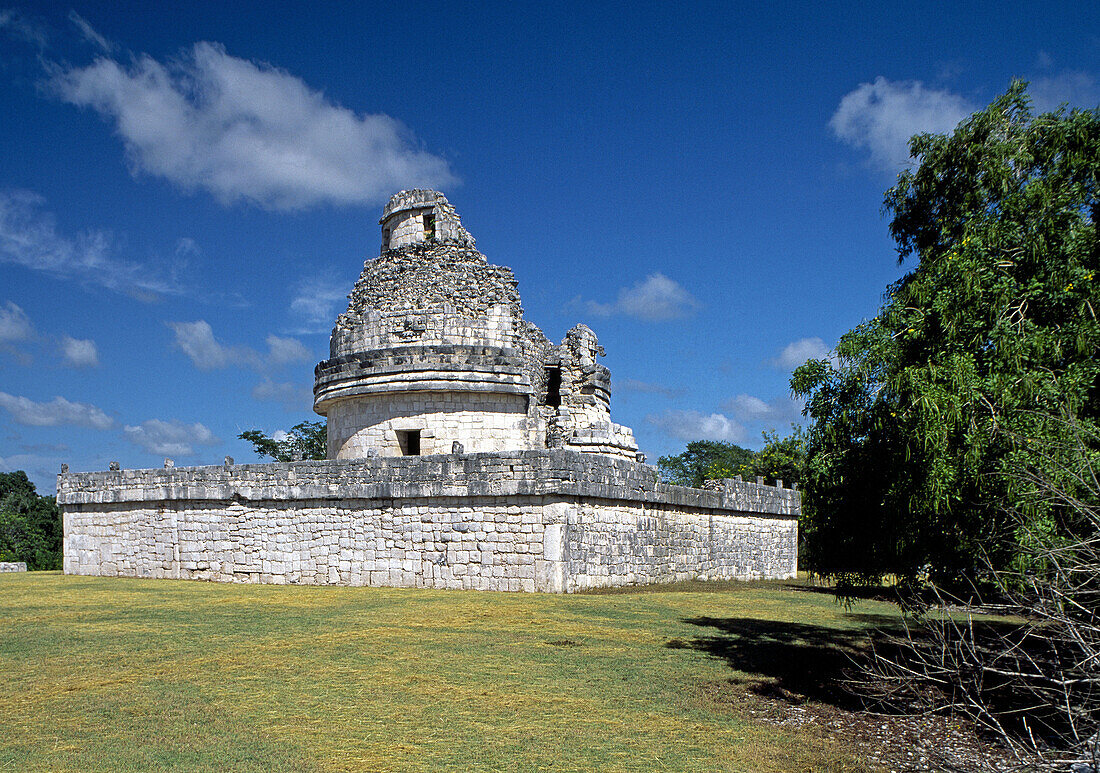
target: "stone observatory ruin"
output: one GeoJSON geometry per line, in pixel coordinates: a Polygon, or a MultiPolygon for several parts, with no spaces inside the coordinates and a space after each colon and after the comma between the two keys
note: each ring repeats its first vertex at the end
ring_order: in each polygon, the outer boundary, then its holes
{"type": "Polygon", "coordinates": [[[560,345],[553,345],[538,327],[524,319],[516,282],[510,269],[488,263],[442,193],[414,190],[396,194],[383,210],[381,255],[368,262],[350,295],[348,309],[338,317],[330,341],[330,358],[316,367],[315,411],[327,418],[329,459],[450,454],[458,445],[469,453],[562,448],[635,460],[638,450],[630,429],[610,422],[610,373],[596,359],[604,353],[593,331],[581,324],[570,330],[560,345]]]}
{"type": "Polygon", "coordinates": [[[788,578],[796,574],[799,494],[794,490],[726,479],[699,490],[664,484],[639,455],[632,431],[610,420],[610,371],[597,360],[604,353],[591,329],[577,324],[555,345],[524,315],[512,270],[488,263],[445,196],[435,191],[409,190],[394,195],[381,214],[381,254],[367,261],[330,338],[330,357],[315,367],[314,410],[328,419],[326,460],[201,467],[103,471],[59,474],[57,499],[64,516],[64,571],[69,574],[200,579],[245,582],[396,586],[519,591],[567,592],[594,587],[669,582],[684,579],[788,578]]]}

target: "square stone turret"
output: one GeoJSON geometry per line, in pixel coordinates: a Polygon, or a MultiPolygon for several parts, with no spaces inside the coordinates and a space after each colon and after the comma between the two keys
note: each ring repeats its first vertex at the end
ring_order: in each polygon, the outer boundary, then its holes
{"type": "Polygon", "coordinates": [[[349,297],[349,308],[337,319],[330,342],[330,358],[316,366],[315,411],[328,418],[328,457],[347,458],[451,453],[456,446],[470,452],[564,448],[633,459],[638,451],[631,431],[610,421],[610,373],[596,359],[604,353],[592,331],[581,324],[570,331],[560,346],[553,345],[538,327],[524,319],[516,281],[510,269],[489,264],[443,194],[429,190],[409,190],[394,195],[382,212],[382,254],[368,261],[349,297]]]}

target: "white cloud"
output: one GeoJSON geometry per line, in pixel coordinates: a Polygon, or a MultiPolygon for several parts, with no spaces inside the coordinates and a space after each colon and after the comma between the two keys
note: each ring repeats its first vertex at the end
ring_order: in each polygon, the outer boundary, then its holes
{"type": "Polygon", "coordinates": [[[33,328],[28,317],[21,307],[11,301],[6,301],[0,308],[0,344],[8,344],[26,340],[32,336],[33,328]]]}
{"type": "Polygon", "coordinates": [[[683,441],[710,440],[738,443],[744,440],[746,433],[745,428],[736,421],[718,413],[705,414],[692,410],[669,410],[662,414],[646,416],[646,420],[669,436],[683,441]]]}
{"type": "Polygon", "coordinates": [[[234,359],[233,350],[218,343],[215,339],[210,325],[206,321],[201,320],[193,322],[168,322],[168,326],[175,332],[175,344],[191,359],[195,366],[201,370],[210,370],[224,367],[234,359]]]}
{"type": "Polygon", "coordinates": [[[773,366],[790,371],[811,359],[827,359],[831,362],[835,362],[835,357],[820,337],[807,337],[789,343],[772,361],[773,366]]]}
{"type": "Polygon", "coordinates": [[[799,421],[804,404],[802,400],[786,397],[781,397],[767,402],[757,397],[746,394],[739,394],[724,403],[720,408],[731,413],[734,419],[740,422],[746,422],[765,423],[776,427],[799,421]]]}
{"type": "Polygon", "coordinates": [[[36,402],[28,398],[0,392],[0,407],[8,411],[17,423],[30,426],[54,426],[71,425],[103,430],[112,428],[115,422],[101,410],[91,405],[69,401],[59,396],[48,402],[36,402]]]}
{"type": "Polygon", "coordinates": [[[105,53],[111,53],[117,48],[116,44],[112,43],[94,29],[87,21],[74,11],[70,10],[68,18],[78,29],[83,37],[105,53]]]}
{"type": "Polygon", "coordinates": [[[274,209],[295,209],[326,203],[343,205],[376,203],[400,188],[444,186],[456,182],[445,160],[419,149],[403,124],[384,114],[359,115],[332,102],[298,78],[271,65],[233,57],[219,44],[201,41],[181,57],[165,64],[143,54],[125,65],[103,56],[87,67],[58,71],[50,82],[61,99],[75,105],[91,107],[113,122],[125,145],[133,171],[163,177],[187,189],[205,188],[225,204],[243,200],[274,209]]]}
{"type": "Polygon", "coordinates": [[[678,283],[660,273],[653,273],[631,287],[621,289],[615,303],[603,304],[589,300],[584,306],[589,313],[600,316],[622,315],[649,321],[660,321],[685,317],[697,310],[701,304],[684,288],[678,283]]]}
{"type": "Polygon", "coordinates": [[[162,277],[146,266],[121,260],[113,255],[112,236],[106,231],[90,230],[71,237],[58,233],[55,216],[41,209],[45,200],[30,191],[0,191],[0,260],[65,278],[70,278],[118,291],[124,291],[146,296],[150,293],[171,294],[181,292],[175,282],[162,277]]]}
{"type": "Polygon", "coordinates": [[[97,346],[92,339],[76,339],[65,335],[60,342],[61,352],[67,364],[74,367],[95,367],[99,365],[97,346]]]}
{"type": "Polygon", "coordinates": [[[123,431],[127,439],[150,453],[179,456],[189,456],[194,454],[196,445],[215,445],[220,442],[207,427],[199,423],[189,425],[175,420],[165,421],[154,419],[143,422],[140,426],[125,426],[123,431]]]}
{"type": "Polygon", "coordinates": [[[1088,109],[1100,106],[1100,83],[1092,74],[1076,71],[1067,71],[1054,76],[1038,78],[1030,82],[1028,90],[1035,112],[1047,112],[1055,110],[1063,104],[1067,104],[1071,108],[1075,107],[1088,109]]]}
{"type": "Polygon", "coordinates": [[[872,164],[891,172],[909,163],[908,140],[915,134],[923,132],[949,133],[963,119],[976,109],[967,99],[946,90],[928,88],[918,81],[890,81],[880,76],[871,83],[864,83],[844,96],[828,125],[839,139],[857,148],[869,150],[872,164]]]}
{"type": "Polygon", "coordinates": [[[338,313],[342,312],[348,301],[347,283],[328,278],[311,278],[300,282],[290,305],[290,310],[302,320],[301,333],[318,333],[330,331],[338,313]]]}
{"type": "Polygon", "coordinates": [[[260,369],[313,358],[311,352],[297,339],[269,335],[266,340],[268,352],[264,354],[245,346],[227,346],[217,341],[209,324],[204,319],[193,322],[167,322],[175,334],[174,344],[190,358],[195,366],[201,370],[212,370],[234,365],[240,365],[260,369]]]}
{"type": "Polygon", "coordinates": [[[252,393],[253,398],[260,401],[268,401],[281,403],[289,409],[307,409],[312,407],[313,399],[312,389],[288,382],[275,382],[269,378],[266,378],[253,388],[252,393]]]}

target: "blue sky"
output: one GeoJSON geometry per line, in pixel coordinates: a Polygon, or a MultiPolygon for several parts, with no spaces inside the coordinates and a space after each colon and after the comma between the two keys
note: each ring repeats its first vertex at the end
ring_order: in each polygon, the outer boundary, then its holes
{"type": "Polygon", "coordinates": [[[787,388],[790,372],[802,359],[825,354],[841,334],[877,312],[885,286],[902,275],[881,209],[882,195],[906,163],[905,138],[921,130],[946,130],[1005,90],[1013,76],[1029,79],[1037,107],[1100,104],[1100,6],[1086,3],[575,3],[478,3],[154,4],[118,1],[0,6],[0,470],[24,469],[45,493],[63,461],[76,470],[159,466],[167,455],[182,465],[256,460],[238,434],[251,427],[273,432],[311,418],[312,365],[327,356],[328,333],[366,259],[378,253],[380,208],[393,191],[419,185],[443,189],[490,261],[514,269],[528,317],[556,341],[576,322],[589,323],[606,349],[614,383],[613,418],[632,427],[650,460],[704,437],[759,447],[761,429],[787,430],[800,413],[787,388]]]}

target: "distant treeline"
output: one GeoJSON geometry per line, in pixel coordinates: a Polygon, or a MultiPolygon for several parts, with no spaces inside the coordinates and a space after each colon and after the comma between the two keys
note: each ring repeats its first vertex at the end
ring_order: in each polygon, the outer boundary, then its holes
{"type": "Polygon", "coordinates": [[[29,570],[49,570],[62,568],[62,549],[63,529],[61,515],[53,496],[38,496],[34,485],[22,470],[8,473],[0,473],[0,562],[25,562],[29,570]]]}

